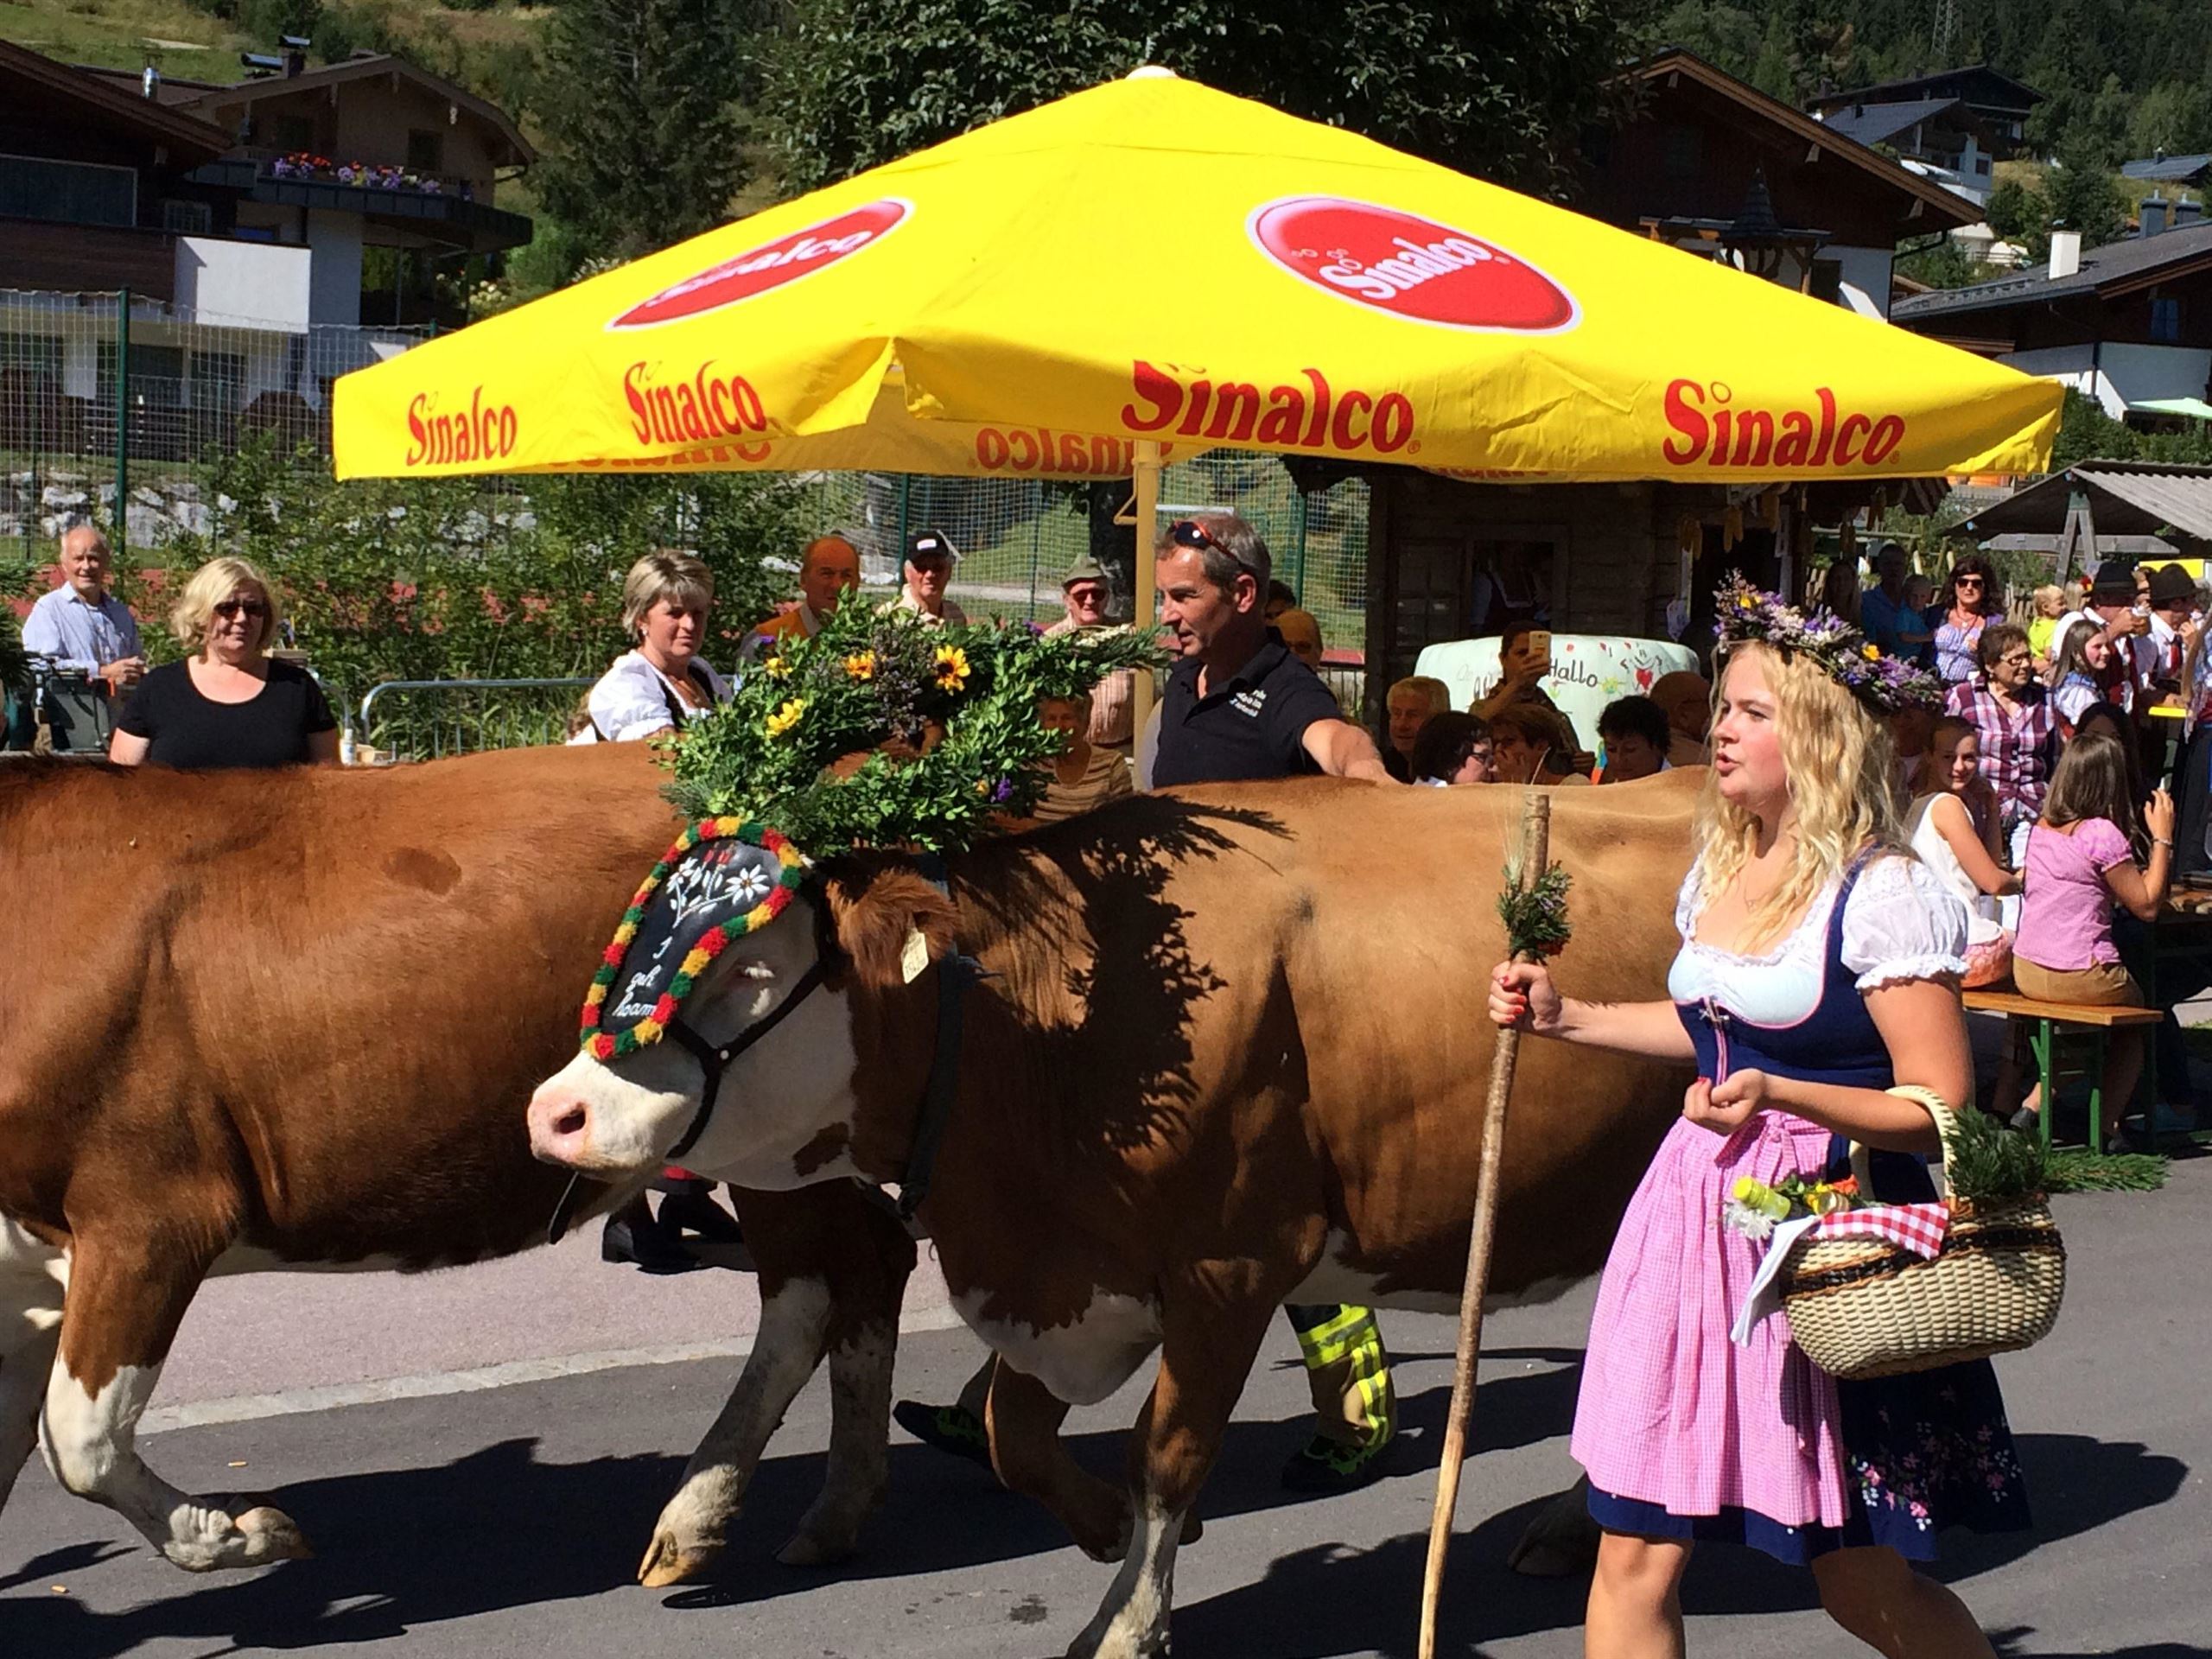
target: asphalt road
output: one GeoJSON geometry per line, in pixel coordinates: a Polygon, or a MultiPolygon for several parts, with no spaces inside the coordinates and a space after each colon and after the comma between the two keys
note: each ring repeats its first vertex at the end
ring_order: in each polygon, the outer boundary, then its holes
{"type": "MultiPolygon", "coordinates": [[[[34,1465],[0,1521],[0,1655],[8,1659],[175,1659],[273,1651],[486,1659],[690,1659],[702,1654],[856,1659],[887,1654],[1030,1659],[1058,1655],[1089,1618],[1110,1574],[1068,1547],[1034,1508],[894,1431],[892,1494],[855,1562],[823,1573],[781,1568],[772,1559],[819,1481],[828,1400],[819,1378],[793,1407],[715,1585],[651,1593],[631,1579],[653,1516],[733,1376],[753,1314],[748,1282],[722,1273],[651,1281],[571,1248],[429,1280],[269,1278],[213,1285],[194,1312],[143,1444],[165,1476],[195,1491],[275,1491],[321,1552],[316,1560],[200,1580],[168,1567],[105,1511],[67,1497],[34,1465]]],[[[2001,1364],[2039,1524],[2030,1539],[1956,1540],[1945,1567],[2006,1655],[2212,1656],[2212,1611],[2203,1591],[2212,1506],[2200,1468],[2212,1459],[2212,1274],[2205,1270],[2212,1160],[2179,1166],[2164,1192],[2061,1199],[2074,1264],[2067,1313],[2046,1344],[2001,1364]]],[[[1286,1328],[1249,1389],[1203,1504],[1206,1536],[1179,1559],[1177,1651],[1286,1659],[1409,1655],[1452,1342],[1446,1319],[1386,1315],[1403,1404],[1399,1473],[1345,1499],[1294,1500],[1274,1486],[1275,1468],[1299,1440],[1306,1396],[1286,1328]]],[[[1565,1450],[1588,1289],[1554,1306],[1495,1316],[1445,1611],[1443,1652],[1564,1659],[1580,1652],[1580,1585],[1518,1580],[1501,1558],[1538,1499],[1570,1477],[1565,1450]]],[[[1709,1550],[1684,1591],[1694,1650],[1754,1659],[1861,1652],[1815,1611],[1804,1578],[1751,1554],[1709,1550]]],[[[977,1351],[964,1332],[945,1328],[941,1286],[918,1283],[899,1360],[901,1392],[946,1397],[977,1351]]],[[[1078,1457],[1112,1469],[1137,1393],[1070,1420],[1078,1457]]]]}

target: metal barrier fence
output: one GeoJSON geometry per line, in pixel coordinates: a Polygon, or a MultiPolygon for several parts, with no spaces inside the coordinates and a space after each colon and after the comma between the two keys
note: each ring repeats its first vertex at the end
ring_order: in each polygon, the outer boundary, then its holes
{"type": "Polygon", "coordinates": [[[353,730],[356,741],[374,750],[374,760],[421,760],[493,749],[565,742],[582,697],[595,682],[590,677],[561,678],[388,681],[373,687],[362,699],[353,730]]]}

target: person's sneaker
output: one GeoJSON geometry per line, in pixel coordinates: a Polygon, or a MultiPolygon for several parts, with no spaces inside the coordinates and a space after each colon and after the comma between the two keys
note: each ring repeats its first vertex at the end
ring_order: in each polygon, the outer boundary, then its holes
{"type": "Polygon", "coordinates": [[[1302,1450],[1287,1461],[1281,1472],[1281,1486],[1294,1492],[1324,1495],[1348,1492],[1370,1484],[1382,1473],[1381,1457],[1391,1440],[1386,1433],[1363,1446],[1348,1443],[1316,1433],[1302,1450]]]}
{"type": "Polygon", "coordinates": [[[686,1230],[706,1242],[725,1244],[743,1243],[742,1227],[735,1216],[715,1201],[709,1192],[692,1190],[672,1193],[661,1198],[657,1217],[662,1229],[672,1234],[686,1230]]]}
{"type": "Polygon", "coordinates": [[[620,1217],[610,1219],[603,1228],[601,1251],[603,1262],[629,1263],[649,1274],[666,1276],[700,1269],[707,1265],[671,1239],[658,1225],[637,1226],[620,1217]]]}
{"type": "Polygon", "coordinates": [[[895,1402],[891,1413],[895,1422],[917,1440],[945,1452],[989,1468],[991,1465],[988,1433],[983,1421],[974,1414],[957,1404],[938,1408],[912,1399],[895,1402]]]}
{"type": "Polygon", "coordinates": [[[2011,1128],[2025,1133],[2034,1133],[2037,1128],[2040,1116],[2038,1110],[2034,1107],[2024,1105],[2011,1115],[2007,1121],[2011,1128]]]}

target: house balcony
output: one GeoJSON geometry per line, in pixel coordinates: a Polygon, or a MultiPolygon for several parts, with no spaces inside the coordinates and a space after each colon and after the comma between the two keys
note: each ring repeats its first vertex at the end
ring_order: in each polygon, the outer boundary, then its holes
{"type": "Polygon", "coordinates": [[[416,186],[348,183],[327,176],[283,176],[277,169],[284,158],[267,150],[247,149],[195,169],[189,176],[194,182],[235,190],[245,200],[267,204],[354,214],[388,229],[462,253],[489,253],[526,245],[534,234],[531,219],[470,199],[468,181],[431,175],[438,187],[434,192],[416,186]]]}
{"type": "Polygon", "coordinates": [[[156,229],[0,218],[0,288],[76,292],[130,289],[135,294],[165,302],[175,298],[177,234],[156,229]]]}

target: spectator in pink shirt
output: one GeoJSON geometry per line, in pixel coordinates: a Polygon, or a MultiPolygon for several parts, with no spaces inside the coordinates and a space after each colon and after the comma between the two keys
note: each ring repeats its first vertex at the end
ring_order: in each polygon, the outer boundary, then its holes
{"type": "MultiPolygon", "coordinates": [[[[2172,857],[2175,807],[2164,789],[2155,790],[2142,814],[2152,840],[2146,865],[2135,862],[2126,827],[2133,816],[2127,754],[2118,739],[2085,728],[2068,747],[2052,779],[2043,813],[2027,837],[2021,918],[2014,944],[2014,980],[2021,993],[2040,1001],[2104,1006],[2143,1007],[2143,989],[2122,964],[2113,935],[2115,903],[2146,924],[2154,920],[2165,898],[2172,857]]],[[[2102,1081],[2103,1096],[2117,1116],[2125,1111],[2142,1067],[2140,1033],[2126,1030],[2110,1034],[2102,1081]]],[[[2032,1095],[2015,1120],[2024,1128],[2041,1104],[2032,1095]]]]}

